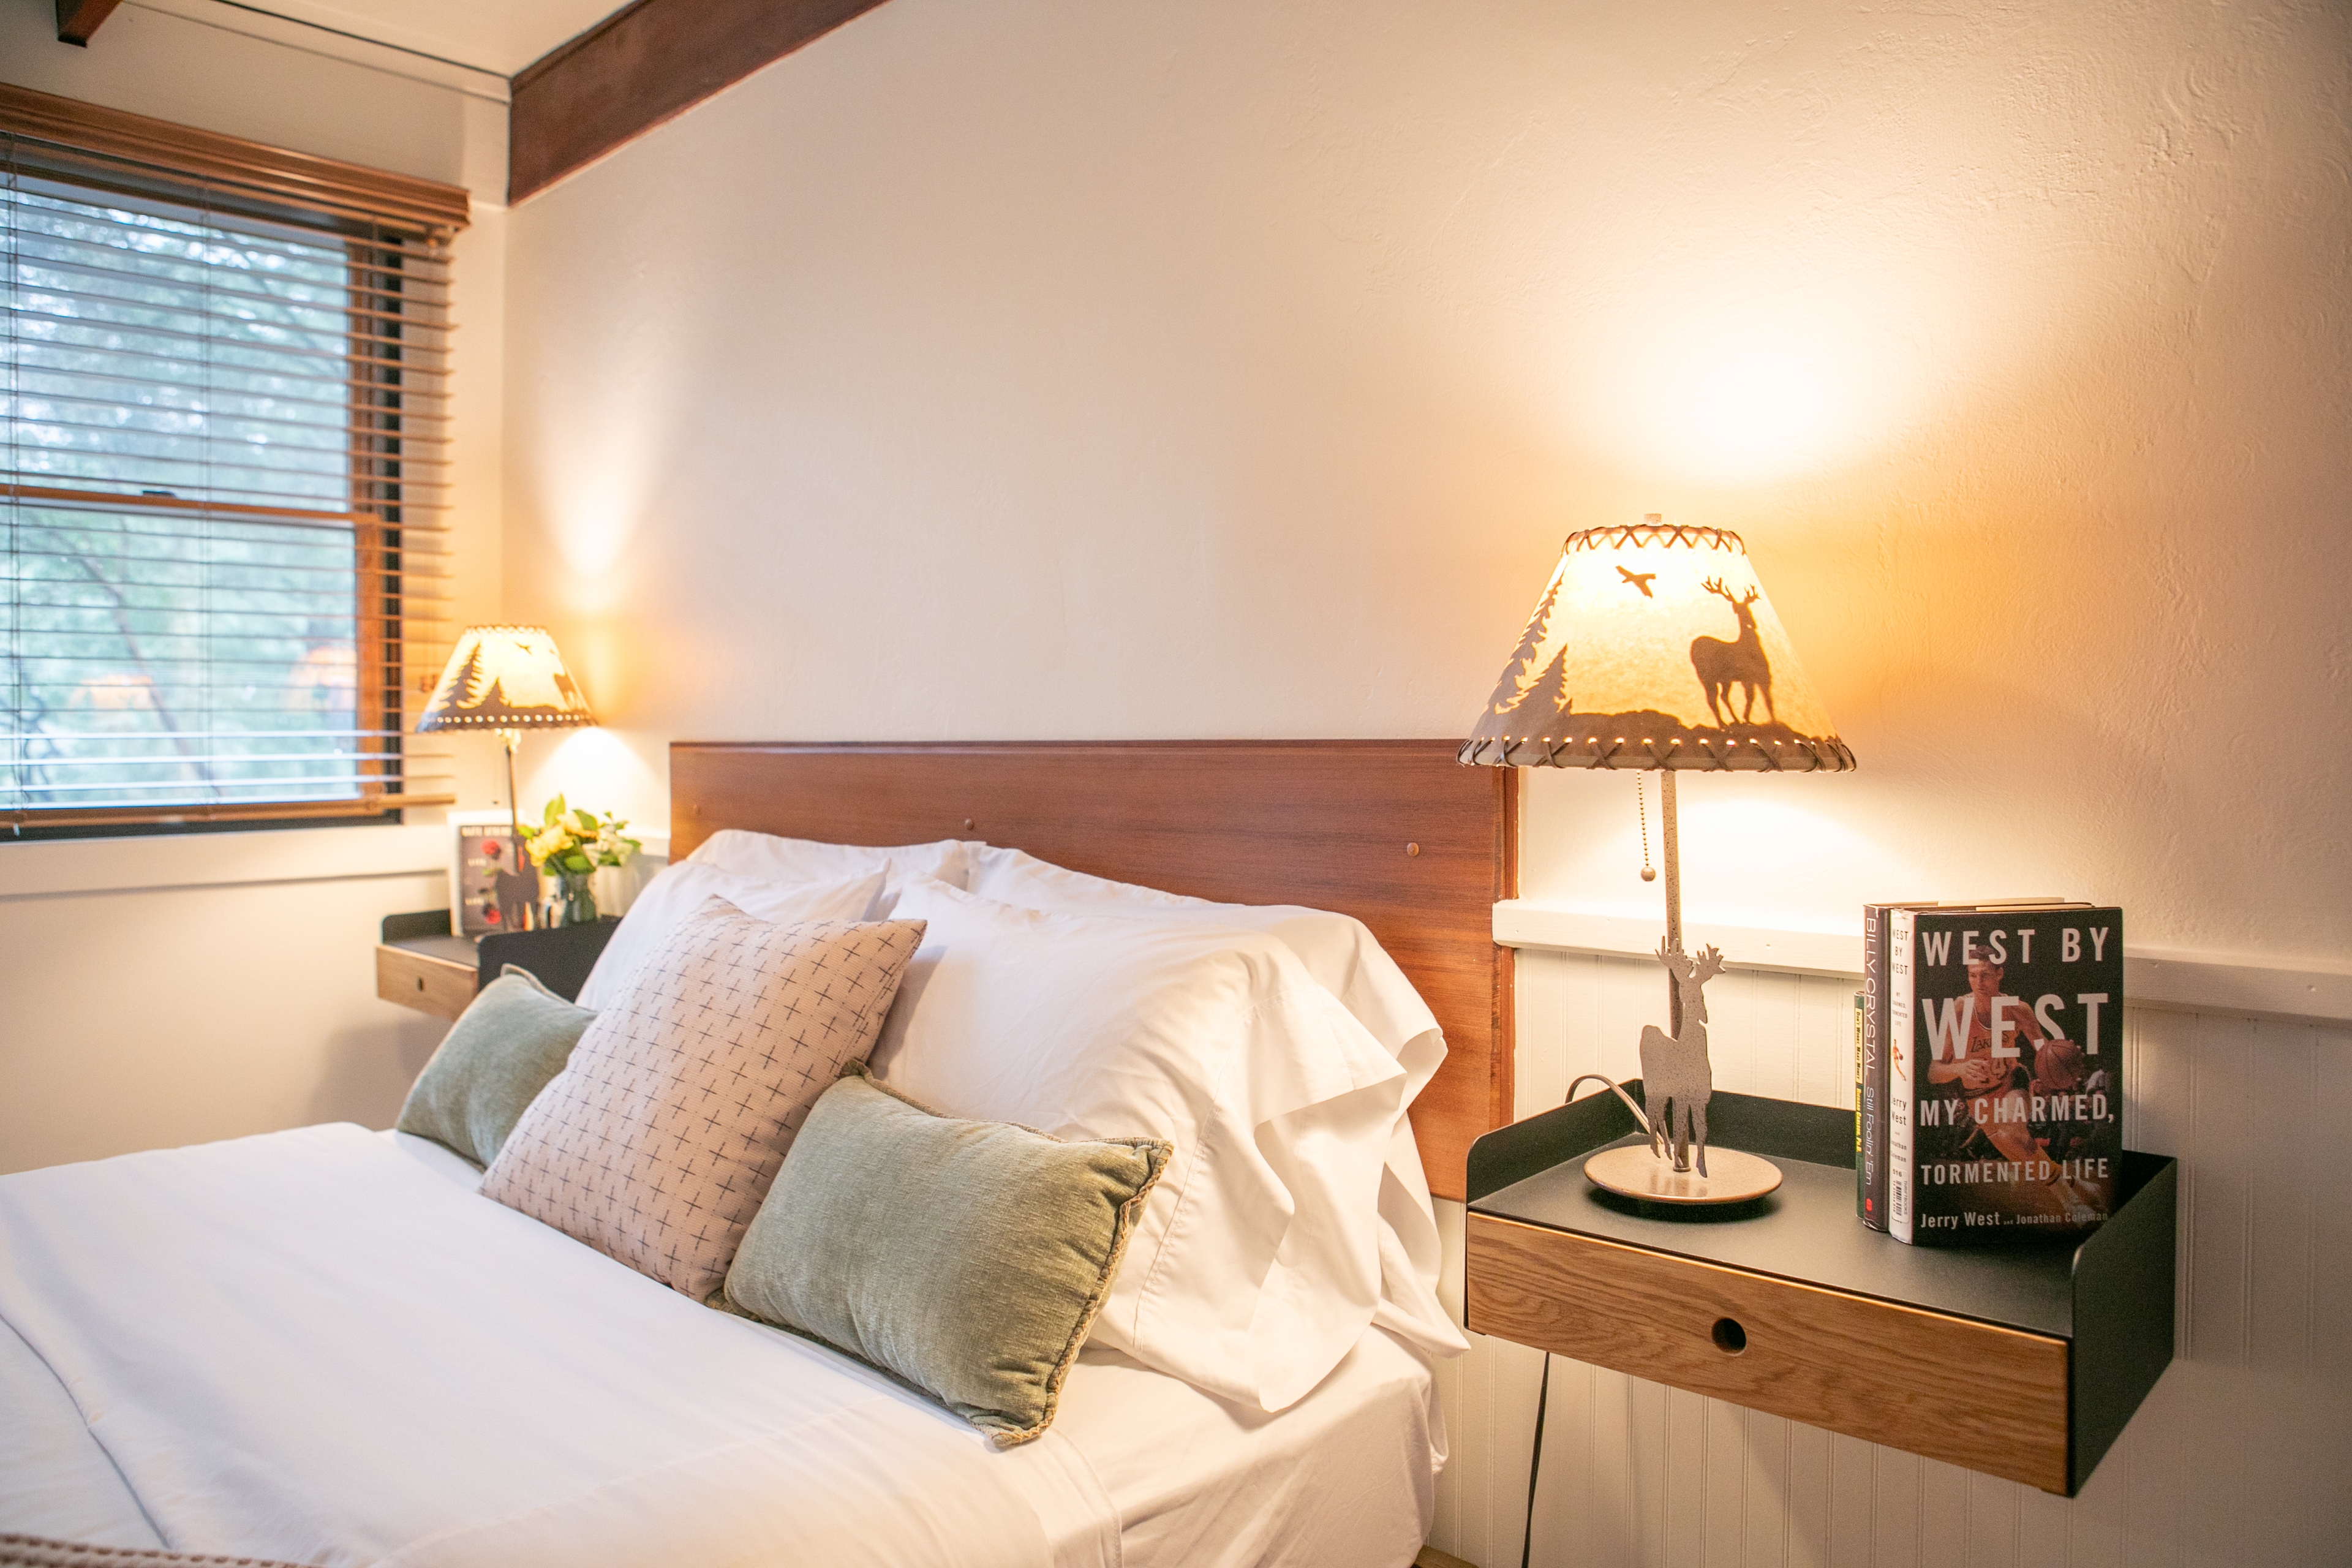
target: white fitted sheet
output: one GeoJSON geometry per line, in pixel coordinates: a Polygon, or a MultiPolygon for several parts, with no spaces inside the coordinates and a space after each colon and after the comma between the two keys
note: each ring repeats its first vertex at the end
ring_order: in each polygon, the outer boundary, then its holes
{"type": "MultiPolygon", "coordinates": [[[[1088,1347],[1066,1382],[1053,1430],[1081,1454],[1118,1514],[1122,1568],[1190,1568],[1196,1564],[1275,1564],[1339,1568],[1410,1561],[1433,1521],[1435,1479],[1445,1459],[1446,1441],[1433,1378],[1424,1355],[1402,1337],[1374,1327],[1316,1390],[1279,1415],[1222,1400],[1113,1351],[1088,1347]]],[[[461,1186],[478,1187],[481,1172],[463,1157],[429,1140],[387,1131],[410,1155],[461,1186]]]]}
{"type": "Polygon", "coordinates": [[[1323,1384],[1280,1414],[1227,1403],[1113,1352],[1088,1349],[1066,1382],[1055,1427],[1085,1458],[1118,1512],[1123,1568],[1276,1564],[1303,1568],[1358,1568],[1410,1563],[1433,1521],[1435,1477],[1444,1458],[1444,1436],[1431,1373],[1421,1352],[1388,1331],[1372,1327],[1323,1384]]]}
{"type": "Polygon", "coordinates": [[[566,1560],[1110,1565],[1292,1564],[1307,1568],[1408,1561],[1427,1530],[1444,1441],[1421,1354],[1374,1328],[1324,1384],[1280,1415],[1225,1403],[1115,1353],[1089,1349],[1066,1384],[1056,1425],[1041,1442],[1001,1453],[946,1413],[846,1359],[782,1333],[700,1308],[521,1216],[435,1200],[425,1170],[470,1192],[479,1171],[425,1140],[322,1127],[0,1180],[0,1530],[339,1563],[566,1560]],[[525,1314],[589,1325],[503,1345],[477,1321],[518,1305],[525,1314]],[[600,1384],[578,1375],[611,1345],[653,1347],[600,1384]]]}

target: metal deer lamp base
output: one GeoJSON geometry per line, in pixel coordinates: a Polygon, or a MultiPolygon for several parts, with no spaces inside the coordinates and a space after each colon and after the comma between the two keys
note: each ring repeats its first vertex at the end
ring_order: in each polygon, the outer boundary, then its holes
{"type": "Polygon", "coordinates": [[[1706,1109],[1713,1093],[1703,985],[1722,970],[1721,954],[1709,945],[1694,959],[1681,952],[1676,934],[1661,942],[1657,956],[1673,979],[1674,1033],[1644,1026],[1640,1045],[1645,1106],[1636,1106],[1624,1089],[1601,1074],[1582,1075],[1569,1091],[1589,1080],[1603,1081],[1633,1110],[1648,1143],[1603,1151],[1587,1160],[1584,1173],[1605,1191],[1644,1201],[1690,1205],[1745,1203],[1769,1194],[1781,1184],[1782,1172],[1769,1161],[1742,1152],[1707,1147],[1706,1109]]]}

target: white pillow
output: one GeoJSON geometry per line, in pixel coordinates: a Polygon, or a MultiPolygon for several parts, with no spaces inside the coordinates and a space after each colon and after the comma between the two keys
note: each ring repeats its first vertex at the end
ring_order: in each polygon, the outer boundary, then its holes
{"type": "Polygon", "coordinates": [[[1262,934],[1206,925],[1023,910],[927,879],[901,890],[896,918],[929,922],[870,1064],[891,1087],[943,1114],[1016,1123],[1066,1138],[1157,1136],[1176,1145],[1093,1331],[1094,1339],[1222,1397],[1279,1411],[1314,1388],[1358,1340],[1380,1304],[1381,1272],[1378,1190],[1406,1074],[1280,942],[1262,934]]]}
{"type": "Polygon", "coordinates": [[[1340,1000],[1392,1054],[1403,1059],[1439,1028],[1433,1015],[1411,982],[1360,921],[1344,914],[1299,906],[1221,903],[1076,872],[1007,847],[978,846],[973,852],[967,890],[995,900],[1038,910],[1100,914],[1143,913],[1266,931],[1290,948],[1314,977],[1340,1000]]]}
{"type": "Polygon", "coordinates": [[[776,924],[814,921],[866,921],[884,885],[886,872],[879,868],[832,880],[789,883],[737,874],[691,858],[658,872],[635,897],[581,989],[577,1005],[598,1012],[606,1009],[672,931],[715,895],[758,918],[776,924]]]}
{"type": "Polygon", "coordinates": [[[1007,847],[976,847],[969,888],[975,894],[1024,909],[1177,921],[1265,931],[1288,947],[1310,973],[1400,1061],[1407,1079],[1390,1143],[1380,1207],[1383,1221],[1395,1234],[1384,1250],[1386,1267],[1380,1323],[1433,1352],[1452,1355],[1469,1347],[1437,1294],[1443,1250],[1425,1174],[1406,1110],[1443,1062],[1446,1049],[1435,1018],[1413,984],[1360,921],[1343,914],[1298,906],[1220,903],[1079,873],[1007,847]]]}
{"type": "Polygon", "coordinates": [[[879,869],[886,872],[885,899],[866,918],[887,918],[887,896],[904,882],[929,877],[959,889],[969,887],[970,852],[980,845],[954,839],[897,847],[870,847],[798,839],[738,829],[724,829],[710,836],[687,859],[769,881],[801,883],[837,880],[879,869]]]}

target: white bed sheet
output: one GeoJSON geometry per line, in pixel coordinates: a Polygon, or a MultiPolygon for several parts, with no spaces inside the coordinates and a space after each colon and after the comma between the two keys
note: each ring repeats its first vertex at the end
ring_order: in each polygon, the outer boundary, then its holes
{"type": "MultiPolygon", "coordinates": [[[[1433,1521],[1435,1481],[1447,1452],[1442,1414],[1427,1357],[1404,1338],[1374,1327],[1317,1389],[1279,1415],[1219,1399],[1114,1351],[1088,1348],[1066,1381],[1053,1432],[1076,1447],[1117,1511],[1122,1568],[1190,1568],[1193,1565],[1296,1564],[1350,1568],[1408,1560],[1433,1521]]],[[[463,1157],[430,1140],[389,1131],[384,1134],[429,1168],[468,1189],[478,1187],[482,1173],[463,1157]]]]}
{"type": "Polygon", "coordinates": [[[1405,1568],[1426,1537],[1434,1514],[1435,1478],[1444,1458],[1444,1435],[1431,1373],[1422,1352],[1385,1329],[1372,1328],[1318,1387],[1279,1414],[1227,1403],[1113,1352],[1089,1348],[1066,1380],[1055,1428],[1082,1455],[1118,1511],[1123,1568],[1247,1568],[1266,1563],[1301,1568],[1405,1568]]]}
{"type": "Polygon", "coordinates": [[[163,1545],[125,1483],[88,1430],[79,1409],[46,1364],[11,1327],[0,1322],[0,1533],[20,1533],[129,1549],[154,1549],[163,1545]]]}
{"type": "Polygon", "coordinates": [[[1117,1562],[1115,1514],[1074,1449],[1050,1439],[1009,1451],[887,1379],[776,1330],[706,1309],[544,1226],[445,1182],[365,1130],[342,1124],[0,1177],[0,1314],[62,1386],[163,1542],[172,1548],[320,1563],[459,1568],[543,1562],[582,1565],[940,1563],[979,1568],[1107,1568],[1117,1562]]]}
{"type": "Polygon", "coordinates": [[[1307,1398],[1278,1416],[1229,1405],[1111,1352],[1089,1350],[1066,1383],[1056,1426],[1041,1442],[1002,1453],[946,1413],[845,1358],[765,1327],[709,1311],[508,1210],[487,1215],[448,1190],[478,1185],[476,1167],[425,1140],[336,1126],[0,1179],[0,1528],[114,1543],[273,1554],[318,1563],[451,1564],[512,1561],[950,1563],[1174,1568],[1178,1564],[1360,1565],[1408,1560],[1429,1523],[1444,1444],[1430,1374],[1419,1353],[1376,1328],[1307,1398]],[[516,1350],[467,1327],[489,1304],[581,1324],[516,1350]],[[578,1375],[613,1345],[651,1347],[601,1383],[578,1375]]]}

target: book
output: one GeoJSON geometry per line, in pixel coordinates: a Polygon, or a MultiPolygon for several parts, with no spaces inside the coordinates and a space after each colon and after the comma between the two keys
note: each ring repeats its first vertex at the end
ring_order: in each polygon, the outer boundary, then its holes
{"type": "Polygon", "coordinates": [[[1856,1213],[1868,1221],[1869,1173],[1864,1162],[1864,1132],[1869,1124],[1864,1094],[1864,1028],[1866,991],[1856,991],[1852,997],[1854,1098],[1856,1118],[1854,1156],[1857,1181],[1856,1213]]]}
{"type": "Polygon", "coordinates": [[[1858,1089],[1857,1215],[1868,1227],[1883,1231],[1888,1228],[1887,1099],[1888,967],[1888,932],[1892,916],[1896,910],[1935,908],[1933,900],[1902,903],[1875,903],[1864,905],[1862,1080],[1858,1089]]]}
{"type": "Polygon", "coordinates": [[[1898,1240],[1948,1245],[2085,1233],[2113,1212],[2121,1152],[2123,911],[2081,904],[2017,902],[1894,910],[1887,922],[1887,1228],[1898,1240]]]}

